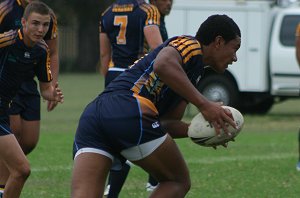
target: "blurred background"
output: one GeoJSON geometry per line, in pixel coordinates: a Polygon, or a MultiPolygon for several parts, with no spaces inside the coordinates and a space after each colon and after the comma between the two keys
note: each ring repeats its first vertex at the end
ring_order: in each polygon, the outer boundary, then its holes
{"type": "Polygon", "coordinates": [[[46,3],[54,10],[58,20],[59,36],[60,70],[62,72],[93,72],[98,70],[99,62],[99,46],[98,31],[100,15],[114,0],[71,0],[61,0],[57,1],[47,0],[42,0],[46,3]]]}

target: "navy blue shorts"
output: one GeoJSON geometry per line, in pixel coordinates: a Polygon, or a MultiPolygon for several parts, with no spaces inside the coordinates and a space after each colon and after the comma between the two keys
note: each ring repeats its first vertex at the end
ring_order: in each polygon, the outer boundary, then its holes
{"type": "MultiPolygon", "coordinates": [[[[99,153],[107,156],[111,158],[117,157],[118,158],[123,151],[150,142],[154,142],[156,147],[157,147],[163,142],[166,137],[166,133],[162,129],[159,120],[158,113],[153,103],[147,99],[128,92],[129,93],[106,93],[99,96],[86,107],[80,118],[78,127],[76,132],[73,151],[73,157],[85,151],[99,153]]],[[[157,148],[148,148],[152,152],[157,148]]]]}
{"type": "Polygon", "coordinates": [[[112,68],[110,69],[109,69],[105,77],[105,87],[118,76],[126,70],[123,68],[112,68]]]}
{"type": "Polygon", "coordinates": [[[41,107],[40,100],[40,95],[37,89],[37,85],[35,81],[33,80],[31,81],[27,81],[23,83],[17,94],[14,98],[10,107],[9,112],[10,115],[20,115],[24,120],[31,121],[40,120],[40,111],[41,107]]]}

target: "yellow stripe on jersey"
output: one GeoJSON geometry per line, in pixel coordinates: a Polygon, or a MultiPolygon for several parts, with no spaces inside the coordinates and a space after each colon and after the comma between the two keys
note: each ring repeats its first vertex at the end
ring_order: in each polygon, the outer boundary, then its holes
{"type": "Polygon", "coordinates": [[[142,4],[140,7],[141,9],[147,13],[147,20],[145,22],[146,27],[148,25],[160,25],[160,14],[157,8],[157,7],[154,6],[149,4],[142,4]]]}
{"type": "Polygon", "coordinates": [[[185,64],[194,56],[203,54],[202,53],[201,46],[199,42],[197,40],[189,38],[190,37],[178,37],[178,38],[174,40],[169,43],[169,46],[171,46],[178,50],[178,51],[182,57],[183,63],[185,64]]]}
{"type": "Polygon", "coordinates": [[[22,39],[23,41],[23,36],[20,29],[18,31],[18,35],[21,41],[22,39]]]}
{"type": "Polygon", "coordinates": [[[7,32],[5,32],[2,34],[0,34],[0,48],[2,48],[13,44],[14,42],[15,44],[16,38],[15,40],[16,36],[16,32],[15,30],[11,30],[7,32]]]}
{"type": "Polygon", "coordinates": [[[112,10],[112,12],[132,12],[134,7],[134,4],[123,4],[125,5],[114,4],[112,10]]]}
{"type": "Polygon", "coordinates": [[[141,96],[137,94],[133,94],[134,97],[138,100],[140,104],[140,108],[142,109],[142,112],[147,113],[147,108],[144,107],[148,107],[151,110],[157,114],[158,114],[158,111],[153,103],[149,100],[148,99],[141,96]]]}
{"type": "Polygon", "coordinates": [[[52,76],[50,62],[50,52],[48,48],[47,51],[47,55],[46,66],[47,76],[47,80],[50,81],[53,79],[52,76]]]}
{"type": "Polygon", "coordinates": [[[5,17],[13,8],[13,1],[3,1],[5,2],[1,2],[0,5],[0,24],[2,23],[5,17]]]}
{"type": "Polygon", "coordinates": [[[300,23],[299,23],[296,28],[296,31],[295,36],[300,36],[300,23]]]}
{"type": "Polygon", "coordinates": [[[20,5],[21,7],[22,3],[21,0],[17,0],[18,5],[20,5]]]}
{"type": "Polygon", "coordinates": [[[145,83],[147,79],[143,76],[141,76],[141,77],[138,81],[134,83],[134,85],[131,89],[134,93],[139,94],[140,91],[145,84],[145,83]]]}

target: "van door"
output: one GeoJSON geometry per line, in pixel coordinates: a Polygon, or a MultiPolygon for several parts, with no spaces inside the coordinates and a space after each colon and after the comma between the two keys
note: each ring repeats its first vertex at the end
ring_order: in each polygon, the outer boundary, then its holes
{"type": "Polygon", "coordinates": [[[275,96],[299,96],[300,82],[300,70],[296,59],[295,44],[295,33],[297,25],[300,21],[300,8],[290,8],[280,10],[274,22],[273,31],[271,32],[270,55],[270,66],[271,88],[271,94],[275,96]]]}

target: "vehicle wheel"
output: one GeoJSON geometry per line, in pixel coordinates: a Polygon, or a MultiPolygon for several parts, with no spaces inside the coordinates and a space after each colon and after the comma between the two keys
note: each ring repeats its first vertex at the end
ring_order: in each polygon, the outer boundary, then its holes
{"type": "Polygon", "coordinates": [[[209,100],[211,101],[220,102],[222,101],[224,105],[230,106],[238,109],[239,107],[239,101],[238,103],[239,93],[237,88],[235,85],[230,79],[223,75],[214,74],[212,75],[206,76],[205,78],[201,79],[198,86],[198,90],[209,100]]]}

